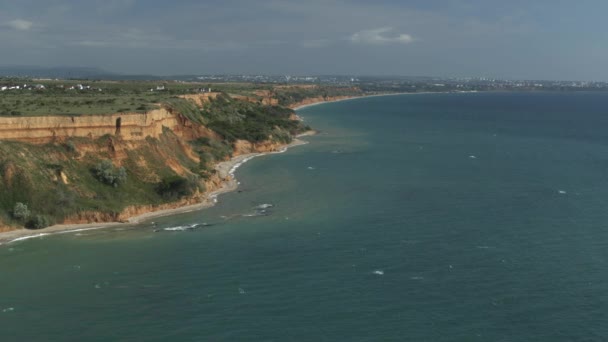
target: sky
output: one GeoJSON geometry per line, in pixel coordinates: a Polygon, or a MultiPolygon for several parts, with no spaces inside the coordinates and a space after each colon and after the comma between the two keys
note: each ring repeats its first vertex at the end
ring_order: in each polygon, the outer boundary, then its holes
{"type": "Polygon", "coordinates": [[[187,74],[274,74],[305,75],[315,74],[462,77],[490,77],[512,79],[608,81],[608,1],[602,0],[346,0],[88,0],[0,0],[0,65],[61,66],[97,67],[117,73],[166,75],[187,74]]]}

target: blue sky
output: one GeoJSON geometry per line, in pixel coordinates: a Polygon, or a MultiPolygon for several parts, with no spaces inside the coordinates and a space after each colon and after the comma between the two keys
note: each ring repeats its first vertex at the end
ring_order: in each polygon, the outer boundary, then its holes
{"type": "Polygon", "coordinates": [[[380,0],[374,1],[350,0],[222,0],[205,1],[179,0],[80,0],[0,0],[0,65],[76,66],[93,66],[124,73],[183,74],[230,73],[315,74],[453,76],[476,76],[527,79],[608,80],[608,22],[604,17],[608,10],[608,2],[602,0],[554,1],[542,0],[476,0],[412,1],[380,0]]]}

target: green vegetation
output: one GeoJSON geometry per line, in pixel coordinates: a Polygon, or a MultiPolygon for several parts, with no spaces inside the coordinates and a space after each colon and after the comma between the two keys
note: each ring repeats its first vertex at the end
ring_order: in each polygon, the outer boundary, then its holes
{"type": "Polygon", "coordinates": [[[354,87],[317,86],[308,86],[304,87],[292,86],[286,86],[284,87],[278,87],[274,89],[275,96],[278,100],[280,105],[285,106],[300,102],[308,98],[323,97],[348,96],[360,96],[365,94],[358,88],[354,87]]]}
{"type": "Polygon", "coordinates": [[[12,141],[0,141],[0,222],[37,229],[68,219],[86,220],[96,214],[115,219],[126,207],[140,205],[157,205],[174,201],[205,191],[205,181],[215,175],[214,163],[231,158],[236,140],[245,140],[255,143],[268,142],[289,143],[294,135],[308,129],[299,122],[292,120],[293,110],[279,106],[268,106],[256,101],[255,91],[270,89],[234,84],[224,86],[233,94],[247,95],[250,101],[238,100],[223,92],[200,108],[190,101],[175,96],[181,93],[191,93],[193,84],[168,84],[165,91],[149,91],[154,83],[138,82],[91,82],[91,88],[103,90],[66,90],[71,81],[53,81],[45,85],[45,90],[5,91],[0,98],[0,115],[87,114],[99,114],[126,111],[146,111],[157,106],[164,106],[191,122],[185,126],[193,127],[193,140],[188,141],[165,126],[159,138],[149,137],[137,142],[123,141],[120,136],[107,135],[97,139],[72,137],[66,140],[60,138],[52,143],[37,145],[12,141]],[[57,83],[65,83],[61,89],[57,83]]]}
{"type": "Polygon", "coordinates": [[[17,202],[14,207],[13,212],[12,214],[15,219],[22,221],[24,221],[28,219],[31,213],[26,205],[20,202],[17,202]]]}
{"type": "Polygon", "coordinates": [[[267,106],[255,103],[234,100],[225,95],[221,95],[216,99],[204,106],[200,113],[207,126],[224,137],[228,142],[233,142],[239,139],[254,142],[259,142],[270,139],[274,141],[286,143],[291,142],[291,136],[303,131],[302,123],[289,119],[294,112],[287,108],[276,106],[267,106]]]}
{"type": "Polygon", "coordinates": [[[156,189],[157,193],[166,200],[176,200],[182,197],[191,195],[200,189],[194,177],[189,179],[175,175],[173,176],[165,177],[158,185],[156,189]]]}
{"type": "Polygon", "coordinates": [[[127,179],[127,175],[126,170],[124,167],[115,168],[111,160],[104,160],[98,164],[92,169],[93,173],[98,180],[104,183],[112,186],[117,187],[122,184],[126,183],[127,179]]]}
{"type": "Polygon", "coordinates": [[[124,95],[120,96],[104,94],[87,94],[83,93],[63,94],[32,92],[22,91],[18,93],[5,91],[0,98],[0,116],[43,115],[53,114],[56,115],[86,115],[109,114],[119,112],[146,112],[159,106],[154,104],[161,100],[160,97],[153,94],[133,95],[124,95]]]}
{"type": "Polygon", "coordinates": [[[170,103],[179,95],[196,93],[211,88],[215,91],[222,91],[228,93],[255,97],[254,92],[261,87],[250,84],[240,84],[236,83],[211,85],[204,83],[168,81],[96,81],[54,80],[0,79],[0,86],[20,88],[2,91],[0,98],[0,116],[78,115],[89,115],[110,114],[120,112],[145,112],[157,108],[160,103],[170,103]]]}

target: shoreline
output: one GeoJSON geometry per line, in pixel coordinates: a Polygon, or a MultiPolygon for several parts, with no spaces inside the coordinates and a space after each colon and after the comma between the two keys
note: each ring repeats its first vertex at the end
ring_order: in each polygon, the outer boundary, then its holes
{"type": "Polygon", "coordinates": [[[128,218],[126,222],[107,222],[76,224],[61,224],[55,225],[39,230],[31,230],[24,228],[14,230],[0,233],[0,246],[7,245],[15,242],[52,235],[69,233],[113,227],[135,225],[154,218],[162,217],[205,209],[214,206],[217,202],[217,196],[234,191],[238,188],[239,181],[233,176],[237,169],[248,161],[254,158],[267,155],[284,153],[290,148],[307,144],[309,143],[299,138],[316,134],[314,130],[297,135],[291,143],[284,146],[279,151],[251,153],[236,156],[227,161],[220,162],[215,167],[222,179],[231,178],[222,182],[222,186],[216,190],[204,195],[204,199],[199,203],[179,207],[171,209],[165,209],[153,211],[128,218]]]}
{"type": "MultiPolygon", "coordinates": [[[[284,146],[278,151],[269,152],[251,153],[236,156],[227,161],[220,162],[215,167],[222,179],[230,176],[230,180],[226,180],[222,182],[222,186],[216,190],[204,195],[204,199],[199,203],[177,207],[178,208],[156,210],[128,218],[125,222],[106,222],[75,224],[61,224],[55,225],[39,230],[31,230],[23,228],[0,233],[0,246],[28,239],[41,237],[50,235],[101,229],[112,227],[135,225],[154,218],[167,216],[201,210],[214,206],[217,202],[217,197],[222,194],[228,193],[234,191],[238,188],[238,181],[234,176],[234,172],[245,163],[253,158],[270,154],[277,154],[286,152],[290,148],[309,143],[298,138],[316,134],[316,131],[309,131],[298,135],[295,138],[291,143],[284,146]]],[[[441,92],[420,92],[416,93],[393,93],[356,96],[334,100],[323,101],[297,106],[291,109],[295,111],[314,106],[323,104],[353,100],[364,98],[404,95],[431,94],[442,93],[441,92]]]]}
{"type": "Polygon", "coordinates": [[[405,95],[411,95],[434,94],[460,94],[475,93],[479,93],[479,91],[462,91],[458,92],[412,92],[392,93],[380,94],[368,95],[356,96],[335,100],[321,101],[313,103],[298,106],[291,108],[295,111],[318,105],[330,103],[347,101],[365,98],[380,97],[394,96],[405,95]]]}

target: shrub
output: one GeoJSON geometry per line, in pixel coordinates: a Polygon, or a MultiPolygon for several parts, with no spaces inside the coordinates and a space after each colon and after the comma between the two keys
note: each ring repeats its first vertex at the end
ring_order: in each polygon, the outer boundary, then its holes
{"type": "Polygon", "coordinates": [[[126,169],[123,167],[116,169],[110,160],[104,160],[93,168],[93,172],[96,178],[102,182],[106,184],[116,187],[127,182],[127,176],[126,169]]]}
{"type": "Polygon", "coordinates": [[[31,220],[27,222],[26,227],[32,229],[41,229],[47,227],[51,225],[51,221],[50,218],[44,215],[35,215],[31,220]]]}
{"type": "Polygon", "coordinates": [[[77,150],[75,145],[73,141],[70,140],[65,143],[65,147],[68,152],[75,153],[77,150]]]}
{"type": "Polygon", "coordinates": [[[13,212],[13,217],[18,220],[23,221],[27,220],[31,213],[26,204],[19,202],[17,202],[14,207],[13,212]]]}
{"type": "Polygon", "coordinates": [[[197,187],[196,182],[179,176],[170,176],[162,179],[162,180],[157,186],[157,193],[167,200],[174,200],[186,196],[193,194],[197,187]]]}

